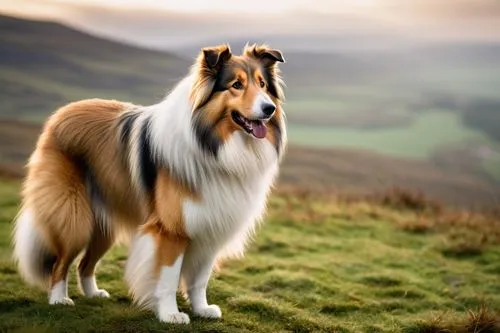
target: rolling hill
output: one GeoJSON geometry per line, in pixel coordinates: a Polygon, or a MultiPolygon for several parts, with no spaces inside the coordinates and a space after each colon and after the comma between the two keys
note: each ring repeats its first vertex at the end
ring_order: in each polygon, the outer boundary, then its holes
{"type": "Polygon", "coordinates": [[[57,107],[71,100],[93,97],[132,99],[137,103],[148,103],[163,96],[166,88],[187,72],[189,62],[177,56],[168,53],[145,50],[98,38],[69,28],[58,23],[24,20],[0,15],[0,92],[2,104],[1,118],[20,119],[35,121],[43,119],[57,107]]]}

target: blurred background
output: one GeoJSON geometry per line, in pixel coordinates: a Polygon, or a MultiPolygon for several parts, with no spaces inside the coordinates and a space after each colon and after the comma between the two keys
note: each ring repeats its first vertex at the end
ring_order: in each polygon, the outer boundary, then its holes
{"type": "Polygon", "coordinates": [[[500,13],[500,2],[496,0],[397,0],[249,1],[195,0],[173,1],[133,0],[0,0],[0,174],[6,177],[20,177],[44,120],[58,107],[70,101],[94,97],[121,99],[143,104],[152,104],[160,100],[175,83],[185,75],[201,47],[227,42],[237,54],[246,42],[265,42],[283,51],[287,62],[281,66],[287,86],[285,109],[287,113],[290,145],[278,186],[354,194],[371,193],[395,187],[424,192],[426,196],[459,207],[484,209],[496,208],[500,197],[500,13]]]}

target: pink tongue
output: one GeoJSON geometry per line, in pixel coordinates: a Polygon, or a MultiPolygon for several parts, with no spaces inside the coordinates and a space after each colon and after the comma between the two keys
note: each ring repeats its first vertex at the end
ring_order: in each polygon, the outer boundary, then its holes
{"type": "Polygon", "coordinates": [[[256,121],[252,122],[252,134],[257,138],[261,139],[265,137],[267,132],[267,129],[264,123],[260,121],[256,121]]]}

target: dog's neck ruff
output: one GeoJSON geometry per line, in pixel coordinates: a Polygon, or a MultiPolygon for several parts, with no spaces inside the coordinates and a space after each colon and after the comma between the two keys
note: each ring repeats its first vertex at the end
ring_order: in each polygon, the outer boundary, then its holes
{"type": "Polygon", "coordinates": [[[151,161],[159,168],[166,168],[179,181],[188,188],[194,190],[198,189],[207,181],[222,177],[244,183],[263,174],[277,170],[279,159],[278,153],[275,148],[267,139],[256,139],[248,140],[245,134],[240,131],[235,132],[230,139],[223,143],[219,148],[216,155],[206,150],[200,142],[193,127],[193,113],[190,97],[193,79],[192,75],[183,79],[163,101],[152,106],[142,107],[133,127],[134,147],[130,147],[129,151],[131,163],[132,176],[140,183],[144,184],[147,179],[140,179],[147,170],[140,170],[149,163],[144,163],[144,154],[150,154],[151,161]],[[134,176],[134,170],[138,170],[140,174],[134,176]]]}

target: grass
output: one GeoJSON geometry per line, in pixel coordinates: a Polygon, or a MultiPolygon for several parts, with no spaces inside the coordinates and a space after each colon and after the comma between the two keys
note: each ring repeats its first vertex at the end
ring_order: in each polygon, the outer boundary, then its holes
{"type": "MultiPolygon", "coordinates": [[[[159,323],[151,312],[142,312],[132,306],[122,277],[126,254],[126,248],[116,248],[103,259],[97,280],[113,295],[110,300],[89,300],[80,295],[72,278],[69,292],[76,302],[76,307],[49,306],[44,292],[27,287],[20,279],[10,259],[10,223],[17,210],[19,185],[17,181],[2,181],[0,194],[0,332],[194,332],[286,332],[499,332],[497,319],[493,313],[500,311],[500,292],[498,281],[500,270],[500,237],[491,231],[498,229],[495,221],[486,217],[458,215],[436,211],[433,205],[416,196],[411,200],[399,193],[402,198],[393,200],[363,201],[312,195],[306,192],[278,193],[271,198],[268,216],[244,259],[225,263],[210,282],[209,300],[220,305],[223,311],[223,319],[219,321],[194,319],[190,326],[172,326],[159,323]],[[460,234],[460,241],[467,243],[484,234],[493,234],[482,244],[480,252],[472,256],[449,256],[445,252],[456,233],[460,234]],[[418,232],[406,227],[423,219],[428,219],[426,232],[418,232]],[[476,330],[484,326],[490,330],[476,330]]],[[[189,312],[189,306],[179,297],[181,309],[189,312]]]]}
{"type": "Polygon", "coordinates": [[[465,127],[462,123],[459,116],[455,113],[436,110],[420,114],[410,125],[391,128],[386,128],[370,130],[363,130],[339,128],[308,126],[293,124],[289,125],[289,135],[291,143],[320,147],[335,147],[358,148],[366,149],[385,154],[402,157],[420,159],[428,158],[434,152],[437,147],[457,143],[474,140],[486,140],[485,135],[480,132],[465,127]]]}

